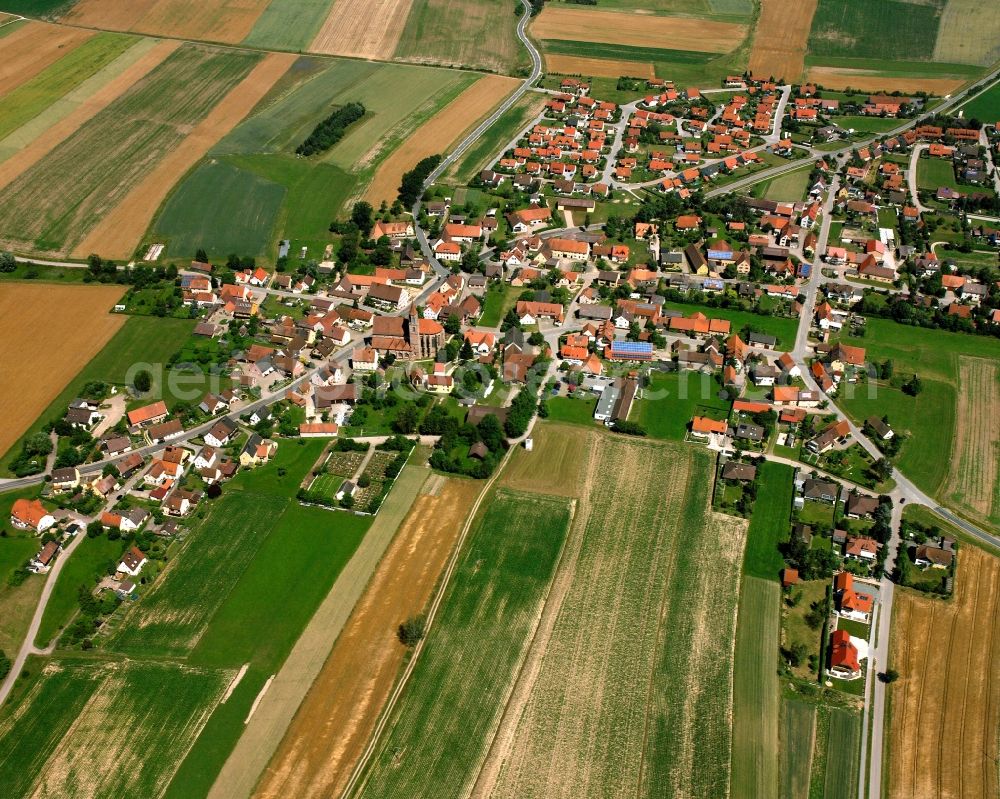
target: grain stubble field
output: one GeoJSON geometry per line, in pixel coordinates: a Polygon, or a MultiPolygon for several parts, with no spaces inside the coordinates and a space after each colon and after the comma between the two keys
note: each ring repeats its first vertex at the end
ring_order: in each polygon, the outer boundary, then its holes
{"type": "Polygon", "coordinates": [[[403,661],[405,650],[396,640],[395,628],[402,620],[420,611],[426,604],[454,544],[467,512],[482,486],[471,480],[432,478],[442,483],[433,492],[419,496],[323,667],[256,790],[256,797],[316,797],[339,796],[371,733],[403,661]]]}
{"type": "Polygon", "coordinates": [[[1000,720],[1000,559],[969,544],[960,550],[955,595],[949,603],[901,589],[894,602],[891,664],[903,676],[891,689],[891,755],[889,759],[889,799],[921,799],[933,797],[997,797],[999,789],[997,774],[998,748],[997,731],[1000,720]]]}
{"type": "Polygon", "coordinates": [[[752,74],[764,78],[773,77],[791,82],[797,81],[802,74],[809,35],[818,0],[762,0],[761,14],[755,33],[748,67],[752,74]]]}
{"type": "Polygon", "coordinates": [[[92,32],[35,22],[31,22],[3,38],[3,60],[0,64],[0,94],[5,93],[33,77],[69,51],[93,36],[92,32]]]}
{"type": "Polygon", "coordinates": [[[335,0],[326,19],[310,47],[311,52],[373,59],[391,59],[396,49],[411,7],[411,0],[335,0]]]}
{"type": "Polygon", "coordinates": [[[5,452],[50,404],[64,387],[124,324],[127,317],[110,313],[111,308],[124,292],[121,286],[62,286],[25,283],[4,283],[0,288],[0,338],[5,344],[0,350],[0,410],[4,423],[0,428],[0,452],[5,452]]]}

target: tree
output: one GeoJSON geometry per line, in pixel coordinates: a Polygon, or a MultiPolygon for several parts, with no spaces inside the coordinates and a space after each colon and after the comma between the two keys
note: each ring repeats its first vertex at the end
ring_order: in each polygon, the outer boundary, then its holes
{"type": "Polygon", "coordinates": [[[86,530],[87,536],[90,538],[96,538],[101,536],[104,531],[103,526],[99,520],[95,520],[88,523],[86,530]]]}
{"type": "Polygon", "coordinates": [[[480,440],[484,443],[491,452],[500,452],[503,447],[504,435],[500,423],[495,415],[490,414],[484,417],[480,422],[477,428],[477,432],[480,440]]]}
{"type": "Polygon", "coordinates": [[[355,500],[353,495],[346,492],[342,498],[341,497],[340,503],[343,508],[348,509],[352,508],[355,504],[355,500]]]}
{"type": "Polygon", "coordinates": [[[474,358],[474,352],[470,342],[467,338],[464,342],[460,351],[460,358],[463,360],[470,360],[474,358]]]}
{"type": "Polygon", "coordinates": [[[426,618],[422,615],[411,617],[400,624],[397,633],[399,641],[406,647],[414,647],[425,636],[426,622],[426,618]]]}
{"type": "Polygon", "coordinates": [[[134,388],[140,393],[145,393],[151,390],[152,384],[152,374],[147,370],[142,370],[137,372],[134,378],[133,383],[134,388]]]}
{"type": "Polygon", "coordinates": [[[203,248],[198,248],[195,255],[195,260],[201,263],[208,263],[208,257],[206,252],[203,248]]]}
{"type": "Polygon", "coordinates": [[[879,675],[879,679],[886,684],[890,684],[898,680],[900,675],[896,669],[891,669],[891,668],[879,675]]]}
{"type": "Polygon", "coordinates": [[[916,397],[922,391],[922,384],[918,375],[914,374],[909,381],[906,382],[902,387],[903,392],[911,396],[916,397]]]}
{"type": "Polygon", "coordinates": [[[42,456],[50,454],[53,449],[53,445],[48,435],[42,432],[38,432],[28,437],[23,444],[24,451],[29,457],[34,456],[42,456]]]}
{"type": "Polygon", "coordinates": [[[373,209],[370,203],[364,201],[360,201],[355,203],[352,209],[351,220],[357,227],[366,239],[371,232],[373,225],[373,209]]]}
{"type": "Polygon", "coordinates": [[[206,491],[206,496],[211,499],[218,498],[222,493],[222,488],[220,483],[214,482],[207,486],[206,491]]]}
{"type": "Polygon", "coordinates": [[[400,406],[393,424],[393,428],[398,432],[404,434],[408,434],[413,433],[416,429],[418,421],[418,411],[414,404],[407,402],[400,406]]]}
{"type": "Polygon", "coordinates": [[[873,473],[880,482],[884,482],[891,478],[893,469],[892,463],[888,458],[882,457],[875,461],[871,468],[873,473]]]}
{"type": "Polygon", "coordinates": [[[13,272],[16,268],[16,261],[14,255],[7,251],[0,251],[0,272],[13,272]]]}
{"type": "Polygon", "coordinates": [[[545,343],[545,339],[543,335],[540,331],[535,331],[530,334],[528,341],[532,346],[541,346],[545,343]]]}

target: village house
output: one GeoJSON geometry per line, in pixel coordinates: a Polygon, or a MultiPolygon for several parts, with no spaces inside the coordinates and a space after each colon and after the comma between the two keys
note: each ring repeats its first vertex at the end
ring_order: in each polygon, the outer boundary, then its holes
{"type": "Polygon", "coordinates": [[[44,506],[38,499],[30,500],[21,497],[15,501],[11,507],[10,521],[14,527],[24,530],[32,530],[38,533],[43,533],[56,523],[56,519],[44,506]]]}
{"type": "Polygon", "coordinates": [[[133,545],[123,555],[117,569],[119,573],[126,574],[132,577],[138,577],[142,569],[147,562],[147,556],[137,547],[133,545]]]}

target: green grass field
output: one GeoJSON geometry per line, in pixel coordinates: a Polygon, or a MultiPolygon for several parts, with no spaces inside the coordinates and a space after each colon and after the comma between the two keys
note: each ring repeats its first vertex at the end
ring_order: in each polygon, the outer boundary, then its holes
{"type": "Polygon", "coordinates": [[[523,289],[511,286],[495,283],[491,283],[483,300],[483,308],[479,324],[485,327],[498,327],[507,311],[515,305],[518,297],[523,289]]]}
{"type": "MultiPolygon", "coordinates": [[[[35,432],[48,422],[63,417],[69,404],[87,382],[97,380],[121,384],[126,380],[129,370],[134,364],[143,363],[152,365],[165,364],[178,349],[193,329],[195,323],[191,320],[162,319],[153,317],[131,317],[108,343],[69,383],[25,435],[35,432]]],[[[21,449],[19,440],[0,462],[3,472],[7,472],[10,461],[21,449]]],[[[166,385],[163,395],[169,406],[178,400],[166,385]]],[[[205,388],[195,386],[195,394],[203,395],[205,388]]]]}
{"type": "Polygon", "coordinates": [[[745,311],[719,308],[689,303],[679,303],[668,301],[663,304],[665,308],[682,311],[687,317],[698,311],[710,318],[728,319],[731,323],[732,332],[738,332],[748,325],[755,331],[776,336],[778,349],[787,349],[793,346],[797,330],[797,320],[790,318],[767,316],[745,311]]]}
{"type": "MultiPolygon", "coordinates": [[[[761,196],[767,199],[786,202],[800,202],[807,192],[810,170],[808,166],[801,169],[794,170],[767,181],[761,196]]],[[[758,196],[755,191],[754,196],[758,196]]]]}
{"type": "Polygon", "coordinates": [[[394,709],[388,734],[379,742],[359,796],[396,797],[430,796],[445,786],[461,786],[474,776],[482,757],[485,739],[501,710],[503,700],[525,652],[528,635],[549,582],[568,527],[569,511],[566,500],[498,491],[471,534],[402,700],[394,709]]]}
{"type": "Polygon", "coordinates": [[[22,701],[0,719],[0,778],[10,796],[27,796],[38,790],[42,795],[108,797],[127,795],[160,796],[179,762],[215,707],[233,673],[177,667],[173,664],[127,661],[122,662],[50,661],[22,701]]]}
{"type": "Polygon", "coordinates": [[[917,177],[918,189],[934,191],[943,186],[957,190],[961,188],[956,178],[953,164],[950,160],[939,158],[922,158],[918,160],[917,177]]]}
{"type": "Polygon", "coordinates": [[[264,255],[272,243],[274,223],[280,213],[287,191],[285,186],[236,167],[228,161],[213,160],[201,164],[183,183],[183,190],[171,194],[158,218],[152,237],[167,244],[171,257],[192,258],[199,248],[204,248],[211,259],[225,259],[229,253],[259,257],[264,255]]]}
{"type": "Polygon", "coordinates": [[[117,651],[176,656],[191,653],[191,661],[203,665],[237,664],[255,659],[271,664],[281,663],[270,651],[285,653],[360,541],[371,522],[366,518],[314,508],[303,508],[291,499],[299,481],[322,451],[325,441],[313,440],[303,443],[284,441],[271,465],[238,474],[201,522],[193,527],[183,550],[140,603],[131,610],[108,645],[117,651]],[[276,480],[278,468],[287,472],[276,480]]]}
{"type": "Polygon", "coordinates": [[[891,59],[896,52],[902,57],[918,53],[933,53],[937,35],[940,10],[943,6],[942,0],[934,0],[918,5],[898,0],[883,0],[873,3],[862,0],[819,0],[813,20],[808,46],[809,52],[817,55],[849,57],[877,52],[891,59]],[[889,38],[908,42],[906,48],[895,49],[887,48],[883,45],[889,38]]]}
{"type": "Polygon", "coordinates": [[[861,727],[861,719],[859,715],[839,708],[830,708],[829,734],[825,776],[825,799],[855,799],[857,792],[861,727]]]}
{"type": "Polygon", "coordinates": [[[553,421],[584,425],[592,427],[596,424],[593,415],[597,402],[596,398],[588,394],[585,399],[562,397],[556,397],[548,399],[549,419],[553,421]]]}
{"type": "Polygon", "coordinates": [[[692,417],[696,415],[707,415],[713,418],[726,418],[731,401],[719,397],[721,388],[712,377],[691,372],[652,372],[649,377],[650,383],[643,391],[644,397],[635,402],[632,419],[644,427],[648,435],[654,438],[678,441],[683,440],[692,417]]]}
{"type": "Polygon", "coordinates": [[[1000,119],[1000,81],[991,86],[979,96],[967,102],[961,108],[966,118],[977,118],[987,124],[996,124],[1000,119]]]}
{"type": "Polygon", "coordinates": [[[810,703],[786,697],[782,699],[782,720],[780,742],[780,796],[786,799],[805,799],[809,797],[810,772],[812,763],[814,729],[816,721],[816,707],[810,703]]]}
{"type": "Polygon", "coordinates": [[[783,566],[783,560],[776,545],[787,538],[790,527],[790,518],[793,490],[793,469],[788,465],[772,462],[767,462],[758,466],[758,491],[748,532],[747,547],[743,565],[744,575],[777,582],[779,572],[783,566]]]}
{"type": "Polygon", "coordinates": [[[900,127],[901,123],[899,119],[868,116],[843,115],[830,118],[833,122],[844,130],[852,129],[858,132],[865,132],[875,134],[883,133],[896,128],[900,127]]]}
{"type": "Polygon", "coordinates": [[[134,37],[112,33],[101,33],[74,49],[30,80],[20,85],[0,98],[0,140],[36,116],[114,60],[137,42],[134,37]]]}
{"type": "Polygon", "coordinates": [[[778,731],[780,714],[777,662],[780,628],[780,588],[775,581],[745,575],[741,585],[735,655],[733,699],[733,732],[731,796],[735,799],[777,796],[779,777],[778,759],[779,753],[778,731]]]}
{"type": "Polygon", "coordinates": [[[263,11],[243,43],[249,46],[270,49],[285,49],[293,51],[306,51],[325,20],[333,0],[272,0],[263,11]]]}
{"type": "Polygon", "coordinates": [[[63,252],[80,242],[95,224],[148,174],[165,155],[178,146],[187,134],[257,62],[259,54],[184,45],[165,59],[151,73],[81,127],[7,187],[7,195],[18,199],[0,206],[0,223],[6,240],[22,249],[63,252]]]}
{"type": "Polygon", "coordinates": [[[660,63],[704,64],[716,57],[714,53],[632,46],[594,42],[553,39],[544,41],[544,48],[547,53],[559,54],[591,58],[660,63]]]}
{"type": "Polygon", "coordinates": [[[107,574],[109,566],[117,564],[125,545],[121,540],[113,541],[102,535],[96,538],[85,538],[63,566],[46,607],[36,639],[36,645],[45,648],[69,621],[78,609],[77,592],[81,584],[92,589],[98,578],[107,574]]]}

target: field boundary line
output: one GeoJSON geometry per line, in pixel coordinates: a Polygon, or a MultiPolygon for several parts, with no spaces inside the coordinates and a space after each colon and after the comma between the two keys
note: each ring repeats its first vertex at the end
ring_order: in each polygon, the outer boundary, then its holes
{"type": "Polygon", "coordinates": [[[426,614],[425,631],[424,637],[418,642],[400,678],[394,687],[372,732],[369,742],[357,763],[341,795],[344,798],[356,795],[356,791],[364,787],[366,780],[362,780],[362,776],[380,743],[392,713],[415,668],[436,616],[457,565],[470,531],[484,499],[490,492],[510,458],[511,454],[515,449],[516,445],[509,448],[503,458],[471,507],[439,585],[426,614]]]}

